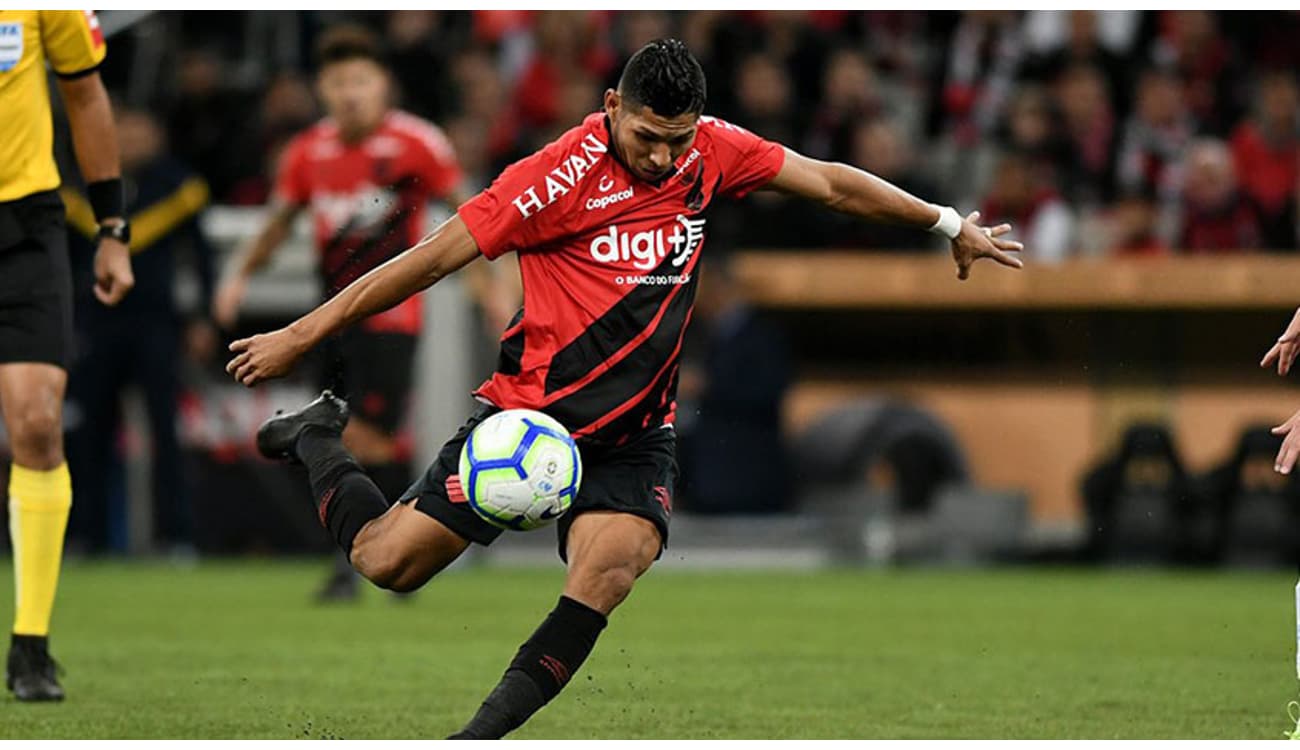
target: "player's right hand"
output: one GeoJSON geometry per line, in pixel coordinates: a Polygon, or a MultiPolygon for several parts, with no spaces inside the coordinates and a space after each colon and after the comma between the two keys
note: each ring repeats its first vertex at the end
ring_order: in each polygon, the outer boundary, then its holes
{"type": "Polygon", "coordinates": [[[1260,367],[1268,367],[1276,361],[1278,375],[1286,375],[1300,350],[1300,309],[1298,309],[1283,334],[1264,356],[1260,363],[1260,367]]]}
{"type": "Polygon", "coordinates": [[[304,344],[297,332],[288,327],[235,341],[228,347],[235,355],[226,366],[226,370],[239,383],[251,387],[265,380],[281,377],[288,373],[297,361],[309,347],[304,344]]]}
{"type": "Polygon", "coordinates": [[[222,282],[213,298],[212,311],[212,317],[219,327],[227,331],[232,330],[237,320],[239,310],[245,296],[247,287],[247,280],[242,276],[231,276],[222,282]]]}

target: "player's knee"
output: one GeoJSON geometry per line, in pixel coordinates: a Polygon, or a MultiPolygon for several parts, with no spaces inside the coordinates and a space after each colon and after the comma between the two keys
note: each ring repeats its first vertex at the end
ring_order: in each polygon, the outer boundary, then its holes
{"type": "Polygon", "coordinates": [[[446,565],[432,562],[428,556],[386,541],[380,536],[357,535],[350,556],[353,567],[365,577],[379,587],[398,592],[408,592],[420,588],[446,565]]]}
{"type": "Polygon", "coordinates": [[[356,538],[350,555],[350,559],[355,569],[374,584],[382,588],[399,591],[399,586],[407,576],[407,570],[411,559],[400,550],[396,549],[390,544],[384,544],[378,539],[361,534],[356,538]]]}
{"type": "Polygon", "coordinates": [[[15,431],[12,439],[15,458],[25,464],[40,464],[36,468],[52,467],[62,462],[62,434],[61,415],[58,403],[42,399],[35,399],[20,406],[9,422],[15,431]]]}

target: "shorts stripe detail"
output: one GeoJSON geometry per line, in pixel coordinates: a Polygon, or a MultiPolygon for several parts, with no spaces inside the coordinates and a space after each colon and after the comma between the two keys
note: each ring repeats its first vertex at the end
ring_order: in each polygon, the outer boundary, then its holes
{"type": "Polygon", "coordinates": [[[459,474],[454,474],[447,477],[445,483],[448,499],[451,503],[457,504],[462,503],[467,503],[468,499],[464,493],[459,474]]]}

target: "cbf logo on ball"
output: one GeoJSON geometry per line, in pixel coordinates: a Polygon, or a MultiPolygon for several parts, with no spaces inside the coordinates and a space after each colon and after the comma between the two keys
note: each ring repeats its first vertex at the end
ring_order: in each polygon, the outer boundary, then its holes
{"type": "Polygon", "coordinates": [[[478,515],[494,525],[507,530],[532,530],[549,524],[569,509],[579,489],[582,469],[578,449],[566,429],[550,416],[533,410],[515,409],[495,413],[476,427],[464,443],[459,460],[460,482],[467,501],[478,515]]]}
{"type": "Polygon", "coordinates": [[[605,263],[633,261],[633,266],[638,269],[648,270],[657,266],[659,261],[670,253],[673,253],[672,266],[681,267],[698,247],[704,238],[705,219],[691,219],[679,213],[671,230],[667,232],[662,228],[651,231],[631,233],[620,231],[617,225],[610,226],[607,231],[593,239],[589,248],[592,258],[599,262],[605,263]]]}

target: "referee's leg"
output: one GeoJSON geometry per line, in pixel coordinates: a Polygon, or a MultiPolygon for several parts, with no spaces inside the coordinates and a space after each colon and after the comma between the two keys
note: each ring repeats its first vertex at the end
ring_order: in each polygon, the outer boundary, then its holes
{"type": "Polygon", "coordinates": [[[21,701],[61,700],[63,696],[49,655],[48,635],[60,568],[64,537],[72,499],[71,481],[64,457],[62,433],[62,405],[67,377],[62,367],[43,363],[9,363],[0,365],[0,402],[12,454],[8,490],[11,540],[15,558],[16,609],[9,657],[6,664],[7,684],[21,701]]]}

